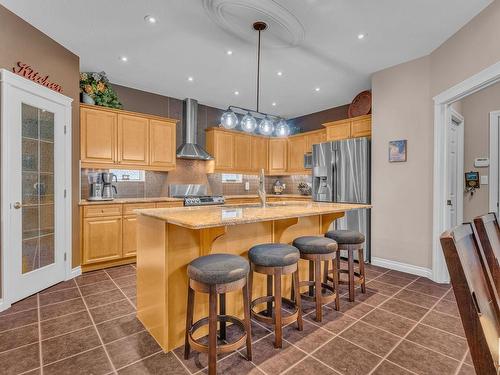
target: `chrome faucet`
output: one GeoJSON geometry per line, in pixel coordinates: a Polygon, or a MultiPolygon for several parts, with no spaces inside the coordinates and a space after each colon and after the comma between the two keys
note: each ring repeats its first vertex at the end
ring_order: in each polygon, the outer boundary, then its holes
{"type": "Polygon", "coordinates": [[[261,169],[259,176],[259,184],[258,193],[261,203],[261,207],[266,207],[266,199],[265,182],[264,169],[261,169]]]}

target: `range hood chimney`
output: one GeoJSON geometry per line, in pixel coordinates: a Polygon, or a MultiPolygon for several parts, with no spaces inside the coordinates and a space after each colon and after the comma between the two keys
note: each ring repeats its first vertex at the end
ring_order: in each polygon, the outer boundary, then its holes
{"type": "Polygon", "coordinates": [[[184,133],[183,138],[183,142],[177,150],[177,158],[185,159],[204,160],[212,160],[213,158],[210,154],[205,151],[201,146],[197,144],[197,118],[198,102],[190,98],[184,99],[183,108],[183,127],[184,133]]]}

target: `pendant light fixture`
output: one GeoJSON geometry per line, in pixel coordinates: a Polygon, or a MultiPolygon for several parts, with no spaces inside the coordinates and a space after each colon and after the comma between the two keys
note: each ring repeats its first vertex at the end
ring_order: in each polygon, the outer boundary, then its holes
{"type": "Polygon", "coordinates": [[[266,113],[260,112],[260,71],[261,49],[261,32],[267,29],[267,23],[260,21],[258,21],[253,24],[253,29],[258,32],[257,59],[257,71],[256,94],[256,110],[250,110],[242,107],[234,106],[229,106],[226,112],[224,112],[221,118],[221,125],[225,128],[232,129],[239,125],[243,131],[250,133],[254,132],[257,129],[260,134],[268,136],[274,135],[281,137],[287,137],[290,133],[290,129],[285,119],[266,113]],[[238,117],[233,109],[239,110],[241,112],[246,112],[239,123],[238,117]],[[257,124],[257,120],[252,114],[252,113],[262,120],[257,124]]]}

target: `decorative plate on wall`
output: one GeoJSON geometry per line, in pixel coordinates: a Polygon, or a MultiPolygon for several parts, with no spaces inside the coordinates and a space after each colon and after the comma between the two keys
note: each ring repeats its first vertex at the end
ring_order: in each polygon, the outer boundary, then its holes
{"type": "Polygon", "coordinates": [[[372,94],[370,90],[366,90],[358,94],[354,99],[350,105],[348,110],[348,114],[349,118],[354,117],[365,115],[369,114],[371,112],[372,94]]]}

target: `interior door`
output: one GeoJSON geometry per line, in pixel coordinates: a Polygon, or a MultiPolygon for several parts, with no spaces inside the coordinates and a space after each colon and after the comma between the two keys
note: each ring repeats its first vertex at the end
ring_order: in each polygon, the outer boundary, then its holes
{"type": "Polygon", "coordinates": [[[451,117],[449,122],[448,131],[448,146],[447,144],[448,154],[447,160],[448,168],[448,179],[447,184],[448,198],[446,203],[448,208],[448,227],[452,228],[461,223],[461,220],[458,207],[459,203],[458,194],[462,193],[458,182],[462,177],[463,171],[460,171],[460,155],[462,154],[460,150],[460,139],[461,123],[453,117],[451,117]]]}
{"type": "Polygon", "coordinates": [[[7,286],[12,303],[65,279],[65,233],[65,147],[72,147],[66,145],[64,127],[66,107],[23,90],[14,88],[9,91],[10,124],[3,134],[2,147],[6,149],[7,160],[3,161],[2,166],[7,172],[6,176],[9,180],[6,196],[8,200],[2,204],[7,205],[6,217],[2,220],[8,220],[10,230],[8,243],[11,254],[9,258],[10,281],[7,286]]]}

